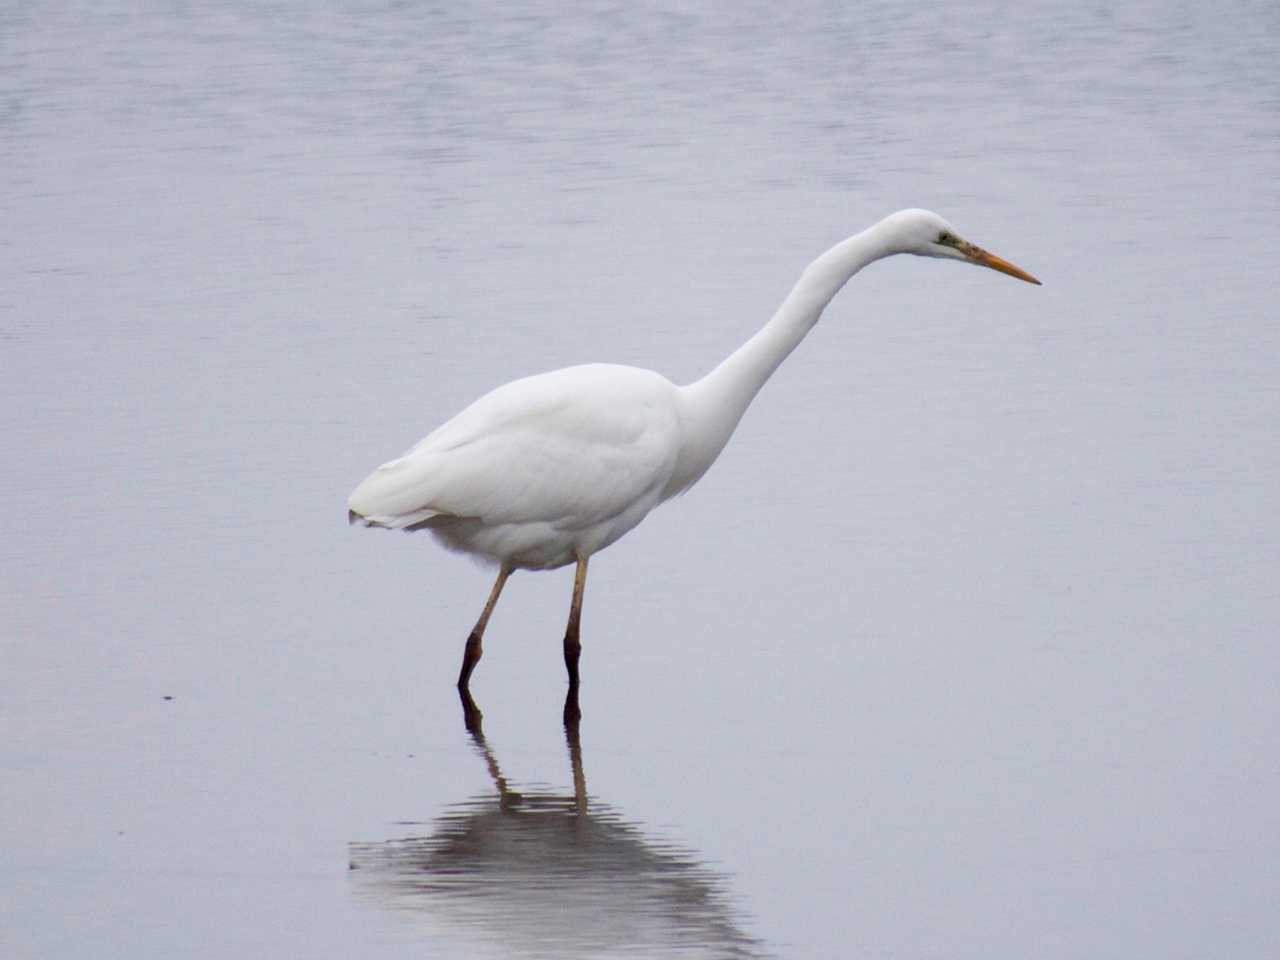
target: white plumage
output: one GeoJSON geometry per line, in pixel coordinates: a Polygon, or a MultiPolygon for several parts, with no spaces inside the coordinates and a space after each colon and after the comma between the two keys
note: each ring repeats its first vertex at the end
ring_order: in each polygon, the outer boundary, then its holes
{"type": "Polygon", "coordinates": [[[593,364],[571,367],[514,381],[493,390],[423,439],[403,456],[379,467],[350,495],[349,510],[369,524],[394,528],[430,530],[447,547],[527,570],[560,567],[606,547],[640,522],[652,507],[670,495],[680,447],[679,391],[670,381],[651,371],[617,365],[593,364]]]}
{"type": "Polygon", "coordinates": [[[424,438],[406,454],[377,468],[349,497],[349,518],[367,525],[430,532],[447,547],[499,564],[499,575],[468,642],[458,683],[463,691],[480,653],[483,632],[506,579],[514,569],[549,569],[576,562],[577,571],[564,647],[572,694],[576,692],[581,600],[589,557],[633,529],[655,506],[696,482],[717,458],[757,391],[818,320],[829,301],[856,272],[876,259],[899,253],[958,260],[989,267],[1035,284],[1039,282],[1017,267],[959,238],[944,219],[927,211],[905,209],[835,246],[811,264],[773,317],[760,331],[701,380],[679,387],[653,371],[608,364],[575,366],[514,381],[491,391],[424,438]]]}

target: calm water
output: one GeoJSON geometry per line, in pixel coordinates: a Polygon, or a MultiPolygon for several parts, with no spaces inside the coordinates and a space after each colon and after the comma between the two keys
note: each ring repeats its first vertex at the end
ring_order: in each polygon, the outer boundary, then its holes
{"type": "Polygon", "coordinates": [[[0,14],[0,564],[0,954],[17,958],[142,957],[1273,957],[1280,953],[1280,653],[1280,338],[1274,246],[1280,201],[1280,10],[1273,2],[1126,6],[964,3],[932,8],[885,4],[632,6],[221,5],[7,5],[0,14]],[[572,362],[614,359],[693,379],[764,322],[809,259],[893,208],[936,208],[966,235],[1042,277],[1040,289],[985,272],[899,257],[859,275],[768,387],[707,479],[593,562],[584,620],[584,718],[576,737],[560,723],[568,572],[514,577],[494,616],[473,688],[485,720],[469,733],[451,682],[489,575],[421,539],[347,528],[343,500],[362,476],[496,382],[572,362]]]}

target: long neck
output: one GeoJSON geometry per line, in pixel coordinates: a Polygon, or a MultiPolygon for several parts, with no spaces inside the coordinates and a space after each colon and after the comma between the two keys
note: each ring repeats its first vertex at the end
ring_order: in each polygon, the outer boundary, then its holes
{"type": "Polygon", "coordinates": [[[886,244],[883,232],[873,227],[834,246],[807,267],[786,299],[765,326],[703,378],[681,389],[685,415],[686,443],[670,492],[678,492],[698,479],[727,443],[743,414],[765,382],[812,328],[837,292],[864,266],[895,251],[886,244]]]}

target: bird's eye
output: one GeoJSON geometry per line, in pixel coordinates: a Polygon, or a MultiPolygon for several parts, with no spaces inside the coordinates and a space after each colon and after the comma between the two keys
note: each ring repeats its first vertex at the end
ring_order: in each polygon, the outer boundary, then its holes
{"type": "Polygon", "coordinates": [[[955,241],[954,236],[947,231],[942,231],[935,242],[941,245],[953,245],[955,241]]]}

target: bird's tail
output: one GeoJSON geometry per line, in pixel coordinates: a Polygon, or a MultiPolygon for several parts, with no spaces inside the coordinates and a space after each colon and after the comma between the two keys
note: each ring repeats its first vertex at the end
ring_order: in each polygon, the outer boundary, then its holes
{"type": "Polygon", "coordinates": [[[352,509],[348,510],[348,525],[362,524],[367,527],[375,527],[387,529],[403,529],[411,532],[425,528],[430,520],[440,515],[438,511],[425,508],[402,515],[364,515],[352,509]]]}

